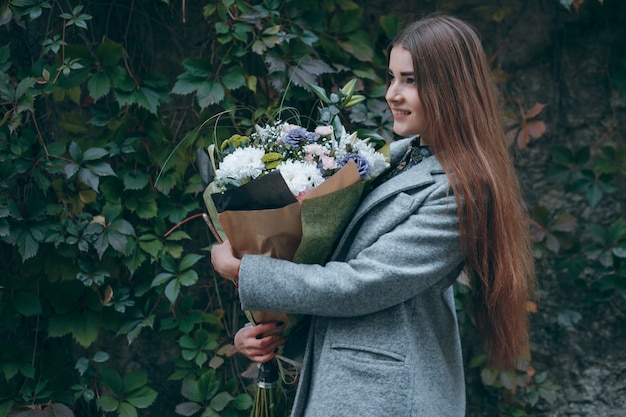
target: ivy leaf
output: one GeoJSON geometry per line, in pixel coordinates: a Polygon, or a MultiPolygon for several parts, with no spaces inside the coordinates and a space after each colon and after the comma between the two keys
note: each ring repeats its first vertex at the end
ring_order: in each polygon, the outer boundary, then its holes
{"type": "Polygon", "coordinates": [[[125,375],[122,379],[122,393],[129,393],[138,389],[142,387],[148,383],[147,373],[144,370],[139,372],[132,372],[125,375]]]}
{"type": "Polygon", "coordinates": [[[23,96],[27,94],[29,89],[35,85],[35,79],[31,77],[26,77],[18,83],[18,85],[15,90],[15,96],[12,101],[16,101],[23,96]]]}
{"type": "Polygon", "coordinates": [[[39,247],[39,243],[33,236],[31,230],[23,230],[18,236],[17,240],[17,244],[19,252],[23,261],[27,260],[33,257],[37,254],[39,247]]]}
{"type": "Polygon", "coordinates": [[[253,406],[253,402],[252,398],[249,394],[243,393],[235,397],[231,403],[234,408],[238,410],[245,410],[249,409],[253,406]]]}
{"type": "Polygon", "coordinates": [[[15,293],[11,298],[12,305],[13,305],[17,312],[27,317],[35,316],[41,314],[42,310],[40,300],[35,294],[23,292],[15,293]]]}
{"type": "Polygon", "coordinates": [[[179,346],[184,349],[190,350],[194,350],[197,348],[195,340],[190,336],[188,335],[183,335],[179,338],[178,342],[179,346]]]}
{"type": "Polygon", "coordinates": [[[126,201],[126,205],[129,210],[134,212],[139,218],[144,219],[154,219],[158,214],[158,206],[156,201],[151,199],[133,200],[130,199],[126,201]]]}
{"type": "Polygon", "coordinates": [[[48,328],[48,335],[51,337],[61,337],[71,333],[74,338],[82,347],[87,348],[97,339],[99,326],[99,322],[98,318],[94,313],[88,312],[84,312],[81,314],[63,315],[59,315],[51,317],[48,328]]]}
{"type": "Polygon", "coordinates": [[[99,180],[99,176],[90,170],[85,168],[81,168],[78,172],[78,179],[84,184],[88,186],[94,190],[94,191],[98,192],[99,180]]]}
{"type": "Polygon", "coordinates": [[[110,359],[110,355],[108,353],[101,351],[97,351],[93,356],[93,361],[97,363],[103,363],[110,359]]]}
{"type": "Polygon", "coordinates": [[[82,347],[87,348],[93,344],[97,340],[99,325],[99,318],[92,313],[86,312],[88,313],[81,314],[73,319],[72,334],[75,339],[82,347]]]}
{"type": "Polygon", "coordinates": [[[154,258],[157,258],[159,254],[163,248],[163,244],[156,236],[152,235],[143,235],[139,237],[138,242],[140,247],[154,258]]]}
{"type": "Polygon", "coordinates": [[[101,370],[101,378],[102,382],[108,386],[113,392],[118,393],[122,393],[122,378],[119,373],[115,370],[105,366],[101,370]]]}
{"type": "Polygon", "coordinates": [[[194,270],[187,270],[179,274],[178,280],[182,286],[190,286],[196,284],[198,280],[198,275],[196,271],[194,270]]]}
{"type": "MultiPolygon", "coordinates": [[[[13,17],[12,9],[10,7],[4,6],[0,9],[0,26],[2,26],[6,25],[10,23],[13,17]]],[[[9,411],[12,405],[12,402],[9,402],[9,411]]],[[[2,409],[1,405],[0,404],[0,409],[2,409]]],[[[7,413],[8,415],[8,410],[7,413]]]]}
{"type": "Polygon", "coordinates": [[[9,236],[10,232],[10,228],[9,224],[6,220],[2,219],[1,221],[0,219],[0,237],[5,237],[9,236]]]}
{"type": "Polygon", "coordinates": [[[137,390],[127,397],[127,401],[134,406],[138,408],[146,408],[153,404],[158,395],[156,391],[146,386],[144,386],[137,390]]]}
{"type": "Polygon", "coordinates": [[[112,68],[116,66],[119,61],[123,58],[124,50],[122,45],[109,39],[105,39],[98,47],[96,50],[96,54],[100,63],[105,67],[112,68]]]}
{"type": "Polygon", "coordinates": [[[301,61],[297,67],[289,67],[289,74],[293,83],[301,87],[308,89],[310,85],[314,84],[316,77],[322,74],[337,72],[325,62],[307,55],[307,57],[301,61]]]}
{"type": "Polygon", "coordinates": [[[116,174],[108,163],[100,161],[91,162],[84,165],[92,172],[98,176],[116,176],[116,174]]]}
{"type": "Polygon", "coordinates": [[[204,401],[199,385],[199,382],[189,378],[185,378],[182,383],[181,393],[183,397],[187,399],[195,402],[200,403],[204,401]]]}
{"type": "Polygon", "coordinates": [[[69,153],[72,158],[76,161],[81,162],[83,159],[83,155],[81,150],[79,146],[76,142],[71,142],[69,148],[69,153]]]}
{"type": "Polygon", "coordinates": [[[221,77],[221,81],[227,89],[232,90],[242,87],[246,85],[246,80],[243,71],[240,67],[234,67],[230,69],[229,68],[228,72],[221,77]]]}
{"type": "Polygon", "coordinates": [[[151,287],[155,287],[163,284],[167,282],[175,276],[175,274],[163,272],[165,273],[160,273],[152,280],[151,287]]]}
{"type": "Polygon", "coordinates": [[[368,34],[363,31],[359,31],[352,34],[348,37],[348,42],[339,42],[340,46],[359,60],[365,62],[371,62],[374,55],[374,51],[371,45],[371,39],[368,34]]]}
{"type": "Polygon", "coordinates": [[[183,61],[183,66],[186,71],[191,75],[195,77],[204,78],[212,76],[215,72],[211,64],[208,60],[200,58],[188,58],[183,61]]]}
{"type": "Polygon", "coordinates": [[[139,250],[134,250],[124,258],[124,264],[129,270],[132,275],[137,271],[142,264],[146,261],[147,257],[145,253],[139,250]]]}
{"type": "Polygon", "coordinates": [[[267,48],[264,42],[260,40],[256,39],[253,43],[251,48],[253,52],[259,55],[263,55],[267,48]]]}
{"type": "Polygon", "coordinates": [[[179,268],[182,271],[186,270],[190,268],[194,265],[201,259],[205,256],[202,255],[194,254],[188,254],[181,260],[179,268]]]}
{"type": "Polygon", "coordinates": [[[225,93],[223,86],[219,83],[214,81],[208,81],[200,86],[197,90],[197,97],[198,103],[201,109],[203,109],[210,106],[210,105],[217,104],[224,99],[225,93]]]}
{"type": "Polygon", "coordinates": [[[131,404],[127,402],[121,402],[119,406],[117,412],[118,410],[118,416],[121,417],[137,417],[137,409],[131,404]]]}
{"type": "Polygon", "coordinates": [[[118,400],[111,396],[101,396],[96,399],[96,401],[97,407],[106,412],[113,412],[117,410],[119,405],[120,404],[118,400]]]}
{"type": "Polygon", "coordinates": [[[592,184],[586,193],[586,197],[587,201],[591,208],[595,208],[602,198],[603,194],[602,190],[596,184],[592,184]]]}
{"type": "Polygon", "coordinates": [[[161,265],[163,268],[165,270],[172,273],[176,273],[177,271],[177,267],[176,262],[172,257],[168,256],[164,256],[161,260],[161,265]]]}
{"type": "Polygon", "coordinates": [[[194,77],[190,77],[187,73],[179,76],[172,89],[172,93],[182,95],[186,95],[194,93],[198,88],[199,80],[194,77]]]}
{"type": "Polygon", "coordinates": [[[223,391],[218,394],[212,398],[210,404],[211,408],[212,408],[217,411],[222,411],[233,399],[233,397],[227,392],[223,391]]]}
{"type": "Polygon", "coordinates": [[[173,279],[175,280],[170,281],[167,285],[164,292],[168,300],[173,304],[174,304],[180,292],[180,281],[177,279],[173,279]]]}
{"type": "Polygon", "coordinates": [[[134,170],[132,171],[127,171],[122,177],[125,189],[130,190],[137,190],[145,188],[149,183],[149,176],[145,173],[141,171],[134,170]]]}
{"type": "Polygon", "coordinates": [[[189,417],[195,414],[203,408],[197,403],[193,402],[183,402],[175,406],[175,410],[176,414],[184,416],[189,417]]]}
{"type": "Polygon", "coordinates": [[[118,219],[111,223],[110,228],[113,230],[117,231],[122,234],[126,235],[130,235],[134,236],[135,232],[133,227],[131,223],[126,220],[122,219],[118,219]]]}
{"type": "Polygon", "coordinates": [[[106,234],[109,244],[112,248],[121,253],[127,255],[126,251],[126,247],[128,243],[127,237],[123,234],[117,231],[113,230],[109,230],[106,234]]]}
{"type": "Polygon", "coordinates": [[[93,74],[90,78],[87,85],[89,94],[96,101],[106,95],[110,90],[112,85],[110,79],[106,73],[100,71],[93,74]]]}
{"type": "Polygon", "coordinates": [[[157,92],[147,87],[142,86],[136,93],[136,101],[137,105],[146,109],[151,113],[156,115],[158,111],[158,107],[161,101],[161,95],[157,92]]]}

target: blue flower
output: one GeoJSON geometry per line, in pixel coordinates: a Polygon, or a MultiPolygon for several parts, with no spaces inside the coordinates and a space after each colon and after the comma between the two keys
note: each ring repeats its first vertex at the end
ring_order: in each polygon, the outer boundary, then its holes
{"type": "Polygon", "coordinates": [[[320,137],[315,133],[307,131],[305,128],[300,127],[291,130],[285,135],[283,139],[283,143],[293,147],[297,147],[303,142],[311,143],[316,142],[320,137]]]}
{"type": "Polygon", "coordinates": [[[361,179],[364,179],[370,167],[368,160],[360,154],[348,154],[340,160],[337,164],[339,168],[340,168],[347,164],[351,160],[355,161],[361,179]]]}

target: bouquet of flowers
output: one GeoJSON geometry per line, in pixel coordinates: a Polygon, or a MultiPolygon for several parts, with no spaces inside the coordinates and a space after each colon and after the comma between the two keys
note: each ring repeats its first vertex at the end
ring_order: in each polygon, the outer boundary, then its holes
{"type": "MultiPolygon", "coordinates": [[[[324,106],[320,110],[320,123],[312,129],[278,120],[264,125],[257,125],[249,136],[235,135],[208,149],[212,178],[203,195],[210,219],[209,224],[218,241],[228,238],[238,257],[248,253],[260,254],[301,263],[325,263],[337,239],[343,231],[359,203],[366,183],[386,170],[389,165],[385,147],[377,150],[372,142],[346,130],[337,116],[340,110],[360,102],[365,97],[353,94],[356,80],[352,80],[336,93],[329,96],[319,87],[312,87],[324,106]]],[[[300,321],[301,317],[278,312],[249,311],[245,314],[252,323],[279,321],[286,323],[282,331],[286,337],[300,321]]]]}
{"type": "Polygon", "coordinates": [[[211,181],[205,190],[203,197],[219,241],[228,238],[238,256],[248,253],[262,254],[301,263],[323,263],[359,202],[366,182],[377,177],[389,166],[386,146],[378,150],[371,140],[359,138],[356,132],[348,133],[337,116],[341,110],[364,100],[363,96],[354,94],[355,79],[328,97],[320,87],[311,86],[324,106],[320,108],[320,122],[314,129],[308,130],[304,127],[279,120],[255,127],[255,131],[248,136],[236,134],[216,145],[211,145],[208,150],[210,161],[211,181]]]}

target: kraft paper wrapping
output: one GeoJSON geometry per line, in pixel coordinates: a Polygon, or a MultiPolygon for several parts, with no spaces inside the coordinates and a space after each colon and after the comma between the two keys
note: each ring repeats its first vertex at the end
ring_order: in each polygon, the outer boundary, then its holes
{"type": "MultiPolygon", "coordinates": [[[[213,200],[217,193],[214,184],[209,185],[203,196],[210,216],[221,235],[229,240],[237,256],[241,257],[245,254],[259,254],[300,263],[321,264],[325,262],[339,237],[359,204],[365,183],[361,180],[355,163],[351,161],[349,163],[311,192],[302,200],[279,208],[256,210],[252,207],[248,210],[225,210],[219,213],[213,200]]],[[[246,312],[248,319],[255,323],[282,321],[289,327],[296,324],[299,320],[297,316],[279,312],[265,311],[246,312]]],[[[269,185],[267,193],[272,192],[281,187],[269,185]]],[[[246,185],[254,187],[255,180],[246,185]]],[[[237,205],[242,206],[239,199],[237,205]]]]}

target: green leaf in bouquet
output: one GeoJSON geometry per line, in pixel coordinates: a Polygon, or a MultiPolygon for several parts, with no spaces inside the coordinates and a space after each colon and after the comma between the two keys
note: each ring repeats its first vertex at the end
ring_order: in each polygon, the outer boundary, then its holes
{"type": "Polygon", "coordinates": [[[218,212],[216,207],[210,195],[222,191],[212,182],[205,190],[203,194],[203,199],[207,208],[208,216],[211,222],[213,227],[217,233],[216,240],[222,241],[227,239],[226,235],[218,219],[218,212]]]}
{"type": "Polygon", "coordinates": [[[360,181],[353,185],[319,197],[302,200],[301,218],[302,222],[302,239],[294,258],[294,262],[310,264],[324,262],[330,253],[336,240],[343,232],[354,212],[359,205],[362,193],[366,182],[360,181]]]}

